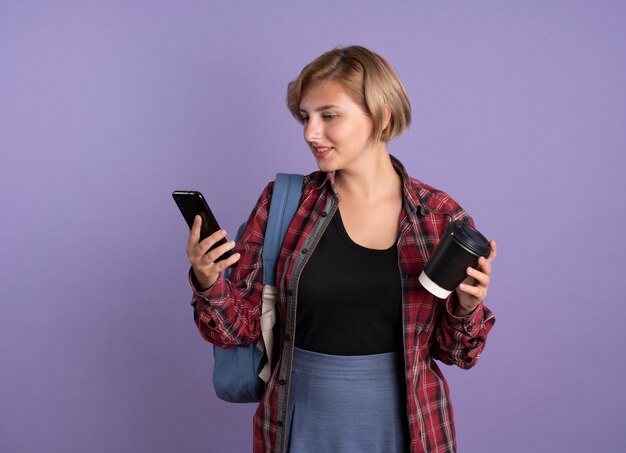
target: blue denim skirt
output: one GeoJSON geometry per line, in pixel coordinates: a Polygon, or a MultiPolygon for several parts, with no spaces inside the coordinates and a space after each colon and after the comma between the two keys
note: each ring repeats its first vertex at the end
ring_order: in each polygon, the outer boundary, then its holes
{"type": "Polygon", "coordinates": [[[295,348],[291,381],[287,437],[287,452],[292,453],[369,452],[399,453],[409,451],[409,440],[406,405],[406,394],[402,354],[397,352],[360,356],[343,356],[322,354],[295,348]]]}

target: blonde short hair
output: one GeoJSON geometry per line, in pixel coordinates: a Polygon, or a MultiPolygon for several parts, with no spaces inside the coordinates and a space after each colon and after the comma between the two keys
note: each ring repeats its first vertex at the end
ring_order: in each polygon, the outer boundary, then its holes
{"type": "Polygon", "coordinates": [[[343,48],[336,48],[321,55],[303,69],[298,77],[288,84],[287,103],[290,112],[301,124],[303,120],[300,110],[300,104],[304,93],[310,85],[325,80],[330,80],[340,83],[349,95],[370,117],[373,123],[372,140],[387,142],[401,133],[409,126],[411,119],[411,106],[404,87],[395,71],[383,57],[361,46],[352,46],[343,48]],[[385,128],[387,108],[390,113],[390,120],[385,128]]]}

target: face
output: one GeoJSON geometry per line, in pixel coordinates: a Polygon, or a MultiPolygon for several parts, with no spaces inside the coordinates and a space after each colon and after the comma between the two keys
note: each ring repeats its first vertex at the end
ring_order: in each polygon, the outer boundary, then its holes
{"type": "Polygon", "coordinates": [[[354,166],[371,155],[375,146],[370,139],[373,128],[372,120],[362,109],[359,105],[352,100],[339,83],[331,80],[324,80],[307,87],[302,97],[300,105],[300,112],[303,119],[304,131],[304,139],[309,146],[321,171],[347,170],[354,166]]]}

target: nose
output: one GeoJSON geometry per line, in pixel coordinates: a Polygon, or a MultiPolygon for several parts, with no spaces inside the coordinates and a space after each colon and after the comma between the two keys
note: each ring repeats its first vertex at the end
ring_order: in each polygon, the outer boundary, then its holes
{"type": "Polygon", "coordinates": [[[307,142],[311,143],[319,140],[322,137],[320,123],[311,117],[304,125],[304,137],[307,142]]]}

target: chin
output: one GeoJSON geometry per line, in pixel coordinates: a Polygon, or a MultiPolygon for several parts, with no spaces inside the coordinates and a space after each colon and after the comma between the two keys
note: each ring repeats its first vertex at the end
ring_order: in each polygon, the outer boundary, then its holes
{"type": "Polygon", "coordinates": [[[330,163],[322,161],[323,162],[317,161],[317,165],[320,171],[327,172],[332,172],[337,170],[336,166],[330,164],[330,163]]]}
{"type": "Polygon", "coordinates": [[[323,159],[317,159],[316,157],[316,163],[320,171],[327,172],[331,172],[339,170],[337,163],[332,159],[327,158],[323,159]]]}

